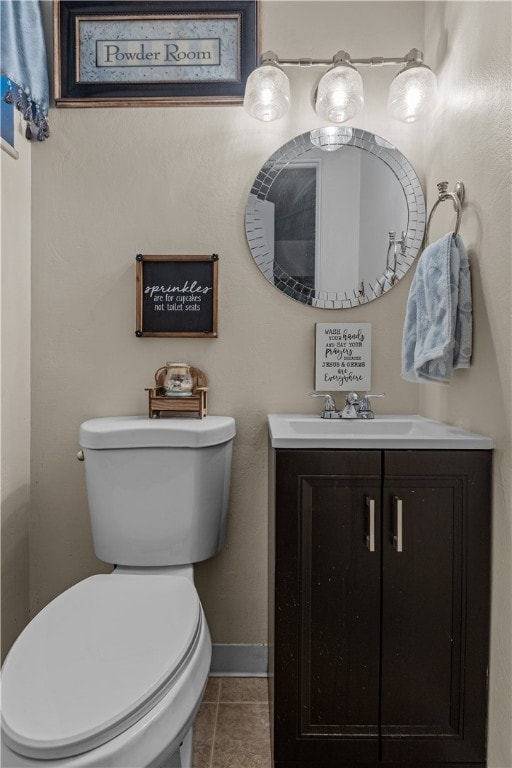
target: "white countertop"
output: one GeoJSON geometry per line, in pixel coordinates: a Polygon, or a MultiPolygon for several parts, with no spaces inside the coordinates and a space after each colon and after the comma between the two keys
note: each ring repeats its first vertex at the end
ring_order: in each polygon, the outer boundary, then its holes
{"type": "Polygon", "coordinates": [[[376,416],[372,420],[355,419],[351,420],[333,419],[323,419],[318,415],[294,414],[270,414],[268,419],[271,444],[273,448],[306,449],[316,448],[331,449],[384,449],[491,450],[494,445],[492,438],[470,432],[457,427],[417,415],[398,415],[376,416]]]}

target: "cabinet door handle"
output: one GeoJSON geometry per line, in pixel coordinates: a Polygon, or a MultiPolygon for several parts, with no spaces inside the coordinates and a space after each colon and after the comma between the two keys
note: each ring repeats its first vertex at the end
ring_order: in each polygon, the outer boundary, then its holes
{"type": "Polygon", "coordinates": [[[403,500],[395,496],[393,500],[395,505],[395,529],[396,533],[393,537],[393,545],[397,552],[403,552],[403,500]]]}
{"type": "Polygon", "coordinates": [[[366,497],[366,504],[368,516],[368,533],[366,536],[366,546],[370,552],[375,552],[375,500],[370,498],[371,497],[366,497]]]}

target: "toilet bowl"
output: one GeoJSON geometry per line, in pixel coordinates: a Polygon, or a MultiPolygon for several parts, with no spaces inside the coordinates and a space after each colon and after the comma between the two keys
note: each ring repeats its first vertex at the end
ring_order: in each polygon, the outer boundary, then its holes
{"type": "Polygon", "coordinates": [[[111,575],[93,576],[72,587],[49,604],[28,626],[6,660],[2,678],[2,766],[52,766],[86,768],[175,765],[189,768],[171,757],[178,749],[195,716],[208,674],[211,656],[211,643],[203,611],[193,584],[184,576],[171,573],[145,575],[115,572],[111,575]]]}
{"type": "Polygon", "coordinates": [[[7,656],[2,673],[2,712],[1,765],[8,768],[191,768],[192,724],[207,680],[211,657],[211,640],[200,600],[194,586],[192,562],[210,557],[223,545],[234,421],[225,417],[208,417],[192,425],[176,420],[153,425],[137,417],[92,420],[81,427],[80,442],[84,450],[89,502],[96,550],[111,558],[114,548],[121,562],[111,574],[91,576],[59,595],[30,622],[7,656]],[[125,484],[132,485],[136,465],[138,474],[137,495],[127,498],[125,484]],[[158,489],[143,486],[161,476],[158,489]],[[177,546],[171,531],[178,532],[182,546],[177,546]],[[139,536],[141,555],[132,536],[139,536]],[[146,533],[143,537],[140,517],[144,519],[146,533]],[[204,531],[197,524],[205,517],[204,531]],[[141,459],[149,450],[150,460],[141,459]]]}

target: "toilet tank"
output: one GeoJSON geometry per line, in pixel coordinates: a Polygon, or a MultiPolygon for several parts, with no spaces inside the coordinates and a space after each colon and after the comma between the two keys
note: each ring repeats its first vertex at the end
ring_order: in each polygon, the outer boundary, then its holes
{"type": "Polygon", "coordinates": [[[79,441],[84,453],[87,492],[95,552],[100,559],[110,563],[129,566],[164,566],[189,564],[210,558],[220,550],[224,543],[235,423],[232,417],[208,416],[202,419],[155,419],[134,416],[91,419],[80,426],[79,441]]]}

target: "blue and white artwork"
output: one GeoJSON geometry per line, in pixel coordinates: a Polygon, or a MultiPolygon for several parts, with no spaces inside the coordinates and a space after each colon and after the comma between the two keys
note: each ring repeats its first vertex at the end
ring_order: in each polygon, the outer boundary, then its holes
{"type": "Polygon", "coordinates": [[[10,87],[10,81],[2,75],[1,78],[1,114],[0,118],[1,132],[1,136],[2,142],[6,142],[10,147],[14,147],[14,107],[13,102],[6,102],[5,97],[10,87]]]}

